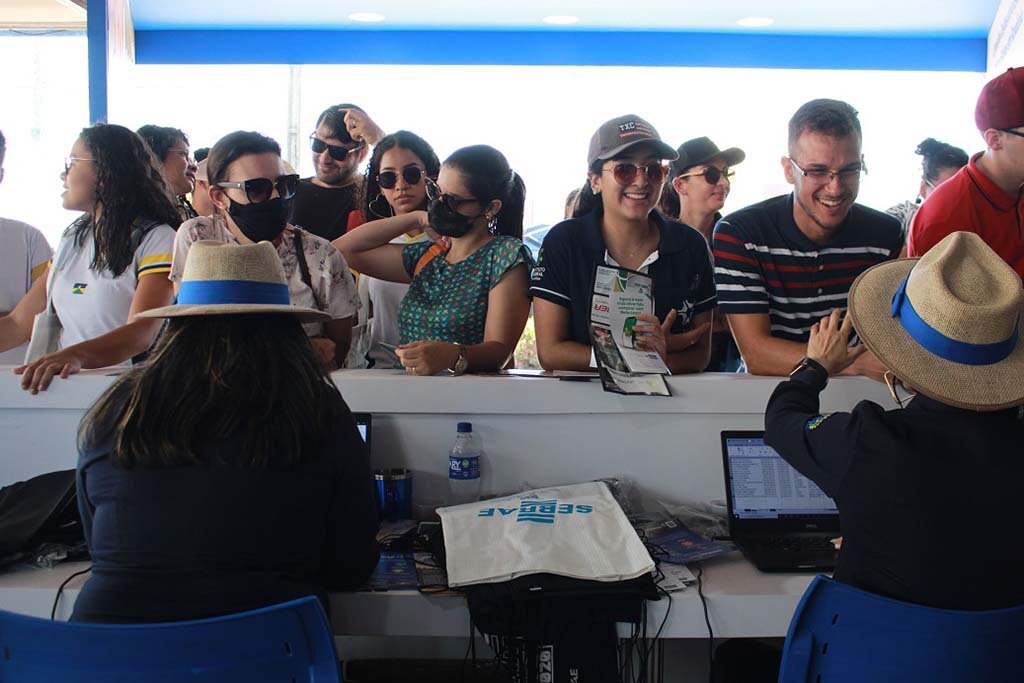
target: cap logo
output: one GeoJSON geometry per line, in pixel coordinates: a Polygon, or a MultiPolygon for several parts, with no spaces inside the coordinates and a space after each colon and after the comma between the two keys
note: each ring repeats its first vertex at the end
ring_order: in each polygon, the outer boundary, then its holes
{"type": "Polygon", "coordinates": [[[656,137],[653,132],[648,126],[641,122],[635,121],[629,121],[618,125],[620,140],[632,137],[640,136],[652,138],[656,137]]]}

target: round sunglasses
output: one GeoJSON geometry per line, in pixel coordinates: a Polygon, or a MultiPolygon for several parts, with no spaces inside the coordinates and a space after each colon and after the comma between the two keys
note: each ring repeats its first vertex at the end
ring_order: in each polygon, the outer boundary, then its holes
{"type": "Polygon", "coordinates": [[[659,184],[664,178],[666,171],[665,166],[660,162],[650,162],[642,165],[626,162],[618,162],[610,170],[617,183],[623,186],[627,186],[633,184],[640,172],[643,172],[647,180],[654,184],[659,184]]]}
{"type": "Polygon", "coordinates": [[[282,175],[273,181],[267,178],[257,178],[236,182],[217,182],[216,186],[222,188],[243,190],[250,203],[261,203],[269,200],[276,187],[279,197],[284,200],[291,199],[295,195],[299,181],[299,174],[282,175]]]}
{"type": "Polygon", "coordinates": [[[459,198],[442,192],[436,182],[428,178],[425,185],[426,193],[428,200],[440,202],[453,212],[463,205],[469,203],[480,203],[480,200],[475,198],[459,198]]]}
{"type": "Polygon", "coordinates": [[[345,161],[349,155],[358,151],[365,147],[365,143],[351,148],[347,147],[329,144],[311,134],[310,139],[310,148],[314,153],[319,154],[326,150],[331,158],[337,161],[345,161]]]}
{"type": "MultiPolygon", "coordinates": [[[[415,166],[408,166],[401,170],[401,176],[407,185],[413,186],[418,184],[424,175],[423,170],[415,166]]],[[[393,171],[383,171],[378,174],[377,181],[380,187],[384,189],[392,189],[396,186],[399,174],[393,171]]]]}
{"type": "Polygon", "coordinates": [[[682,174],[677,177],[692,177],[703,176],[706,182],[710,185],[717,185],[723,176],[731,183],[736,173],[730,168],[723,170],[713,166],[707,166],[702,171],[692,173],[682,174]]]}

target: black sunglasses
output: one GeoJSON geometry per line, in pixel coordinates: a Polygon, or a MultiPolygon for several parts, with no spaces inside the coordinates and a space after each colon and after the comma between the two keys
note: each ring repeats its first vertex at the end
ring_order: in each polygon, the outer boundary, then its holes
{"type": "Polygon", "coordinates": [[[1019,131],[1011,129],[997,129],[1003,132],[1008,133],[1020,137],[1024,137],[1024,132],[1019,131]]]}
{"type": "Polygon", "coordinates": [[[281,199],[290,199],[295,195],[299,181],[299,174],[282,175],[273,181],[267,178],[257,178],[236,182],[217,182],[216,186],[222,188],[243,190],[250,203],[260,203],[270,200],[275,187],[281,199]]]}
{"type": "Polygon", "coordinates": [[[610,169],[614,178],[619,185],[626,186],[631,185],[642,170],[647,180],[654,184],[658,184],[663,180],[666,170],[664,165],[660,162],[651,162],[641,165],[625,162],[618,162],[610,169]]]}
{"type": "Polygon", "coordinates": [[[429,201],[438,201],[445,205],[448,209],[454,212],[463,205],[469,203],[480,203],[480,200],[475,198],[460,198],[447,194],[441,192],[439,186],[432,180],[428,178],[425,184],[426,194],[429,201]]]}
{"type": "Polygon", "coordinates": [[[733,170],[728,167],[725,171],[713,166],[709,166],[699,172],[682,174],[676,177],[690,177],[703,176],[706,181],[709,185],[716,185],[724,175],[727,180],[731,182],[735,174],[733,170]]]}
{"type": "Polygon", "coordinates": [[[366,144],[360,144],[351,148],[329,144],[316,137],[315,133],[310,135],[310,147],[313,152],[319,154],[327,150],[330,157],[338,161],[344,161],[349,155],[362,149],[366,144]]]}
{"type": "MultiPolygon", "coordinates": [[[[407,185],[413,186],[418,184],[424,175],[422,170],[418,167],[414,166],[409,166],[401,170],[401,176],[407,185]]],[[[378,174],[377,179],[379,186],[384,189],[392,189],[396,186],[398,178],[398,173],[391,171],[385,171],[378,174]]]]}

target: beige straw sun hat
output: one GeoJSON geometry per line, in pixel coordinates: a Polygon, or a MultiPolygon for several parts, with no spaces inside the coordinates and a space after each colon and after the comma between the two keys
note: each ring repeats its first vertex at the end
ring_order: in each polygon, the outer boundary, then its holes
{"type": "Polygon", "coordinates": [[[1024,343],[1018,343],[1024,294],[1019,276],[976,233],[956,232],[946,237],[919,259],[902,259],[879,264],[860,274],[849,291],[849,309],[856,332],[870,351],[906,385],[944,404],[981,411],[997,410],[1024,404],[1024,343]]]}
{"type": "Polygon", "coordinates": [[[239,245],[206,240],[195,242],[189,250],[176,304],[141,312],[137,317],[152,318],[168,318],[190,316],[282,313],[295,315],[301,322],[311,322],[329,319],[329,314],[313,309],[293,306],[290,301],[286,277],[277,251],[271,243],[265,242],[249,245],[239,245]]]}

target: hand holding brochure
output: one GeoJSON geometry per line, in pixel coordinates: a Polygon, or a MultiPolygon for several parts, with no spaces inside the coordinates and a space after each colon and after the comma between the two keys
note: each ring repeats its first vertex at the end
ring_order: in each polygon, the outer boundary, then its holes
{"type": "Polygon", "coordinates": [[[651,277],[643,273],[622,268],[598,265],[595,272],[590,319],[591,338],[604,389],[614,393],[670,396],[669,390],[662,376],[670,372],[661,356],[652,349],[641,348],[637,334],[638,316],[654,314],[653,281],[651,277]]]}

